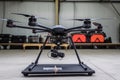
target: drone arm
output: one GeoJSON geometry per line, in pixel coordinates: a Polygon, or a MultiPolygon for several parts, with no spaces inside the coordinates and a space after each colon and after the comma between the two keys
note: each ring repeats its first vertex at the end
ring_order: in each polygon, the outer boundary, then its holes
{"type": "Polygon", "coordinates": [[[44,29],[50,30],[52,29],[41,25],[37,23],[36,22],[36,26],[37,26],[44,29]]]}
{"type": "Polygon", "coordinates": [[[38,33],[47,32],[49,31],[41,30],[36,30],[34,28],[32,32],[34,33],[38,33]]]}
{"type": "Polygon", "coordinates": [[[45,29],[34,28],[22,26],[14,25],[13,27],[19,28],[30,29],[42,30],[43,30],[45,29]]]}
{"type": "MultiPolygon", "coordinates": [[[[34,28],[22,26],[16,25],[12,25],[11,29],[12,28],[22,28],[26,29],[37,30],[47,32],[51,32],[48,30],[44,29],[34,28]]],[[[9,26],[8,25],[8,27],[9,27],[9,26]]]]}

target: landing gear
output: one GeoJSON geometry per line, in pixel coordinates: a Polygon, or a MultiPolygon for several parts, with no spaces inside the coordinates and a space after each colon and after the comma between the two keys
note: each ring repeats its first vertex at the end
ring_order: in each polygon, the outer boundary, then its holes
{"type": "Polygon", "coordinates": [[[47,76],[61,76],[65,75],[63,76],[68,75],[66,76],[78,75],[85,74],[89,76],[92,76],[93,72],[94,73],[96,72],[93,70],[85,64],[82,62],[81,61],[76,49],[76,48],[73,42],[71,37],[67,37],[70,41],[72,44],[76,55],[78,60],[79,64],[38,64],[38,61],[44,48],[47,41],[50,36],[47,36],[47,37],[43,45],[43,47],[42,47],[40,52],[35,62],[31,64],[24,70],[22,72],[24,76],[29,76],[29,74],[32,75],[47,76]]]}

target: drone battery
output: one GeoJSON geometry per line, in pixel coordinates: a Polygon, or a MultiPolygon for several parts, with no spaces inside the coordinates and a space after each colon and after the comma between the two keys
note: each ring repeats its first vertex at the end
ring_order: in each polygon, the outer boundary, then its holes
{"type": "Polygon", "coordinates": [[[90,39],[90,42],[95,43],[104,43],[105,42],[105,38],[103,34],[96,33],[92,35],[90,39]]]}
{"type": "Polygon", "coordinates": [[[39,43],[39,37],[37,36],[29,36],[28,38],[28,42],[31,43],[39,43]]]}
{"type": "Polygon", "coordinates": [[[0,43],[9,43],[11,35],[9,34],[0,34],[0,43]]]}
{"type": "Polygon", "coordinates": [[[75,33],[73,34],[72,35],[72,39],[74,43],[85,43],[87,41],[86,36],[87,35],[79,33],[75,33]]]}
{"type": "Polygon", "coordinates": [[[11,42],[14,43],[25,43],[26,41],[26,36],[24,35],[13,35],[11,38],[11,42]]]}

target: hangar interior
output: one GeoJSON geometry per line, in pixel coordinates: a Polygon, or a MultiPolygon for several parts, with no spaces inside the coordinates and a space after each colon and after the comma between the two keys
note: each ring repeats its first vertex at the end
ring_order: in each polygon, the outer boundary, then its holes
{"type": "MultiPolygon", "coordinates": [[[[119,55],[120,49],[120,0],[8,0],[2,1],[0,1],[0,65],[0,79],[3,80],[17,80],[15,79],[22,80],[37,80],[41,79],[46,80],[60,80],[64,80],[68,79],[73,80],[73,79],[78,80],[119,80],[120,78],[120,65],[119,61],[120,53],[119,55]],[[33,31],[28,29],[16,28],[12,28],[6,27],[6,20],[11,19],[16,20],[21,22],[19,23],[15,23],[16,25],[27,26],[28,26],[28,18],[24,17],[24,16],[12,14],[14,13],[18,13],[34,15],[41,17],[37,19],[37,20],[40,24],[49,27],[47,28],[51,28],[57,25],[61,25],[65,27],[66,28],[70,28],[78,26],[83,25],[83,21],[78,21],[74,19],[90,19],[91,23],[96,22],[101,24],[102,26],[102,30],[105,34],[104,39],[104,41],[98,40],[98,42],[91,42],[87,41],[87,37],[84,43],[80,39],[80,42],[74,42],[74,44],[77,49],[78,54],[81,60],[96,72],[91,76],[69,76],[42,77],[38,76],[32,77],[27,77],[27,78],[23,75],[21,73],[27,65],[34,61],[42,48],[47,35],[51,35],[50,34],[45,32],[41,33],[33,33],[33,31]],[[7,36],[7,38],[3,38],[3,36],[7,36]],[[10,37],[8,40],[8,35],[10,37]]],[[[71,42],[66,41],[61,47],[60,51],[64,53],[65,53],[65,57],[62,59],[51,59],[48,54],[50,53],[50,50],[55,48],[57,46],[52,43],[49,40],[44,48],[43,52],[38,63],[43,64],[49,63],[50,64],[77,64],[79,63],[76,58],[74,50],[74,46],[71,46],[71,42]]],[[[97,27],[93,24],[92,23],[90,29],[94,30],[97,27]]],[[[78,31],[76,34],[80,34],[82,33],[78,31]]],[[[80,37],[81,39],[86,35],[84,35],[80,37]]],[[[101,37],[97,37],[97,39],[101,39],[101,37]]],[[[57,71],[53,74],[56,75],[57,71]]],[[[75,40],[72,37],[73,41],[75,40]]],[[[55,65],[55,70],[56,70],[56,66],[55,65]]]]}
{"type": "MultiPolygon", "coordinates": [[[[109,2],[109,0],[108,1],[104,0],[84,0],[81,3],[81,0],[62,0],[64,1],[60,2],[59,22],[59,23],[67,28],[82,25],[82,22],[74,21],[68,19],[83,18],[112,18],[108,20],[100,19],[102,20],[96,20],[96,22],[98,22],[102,24],[103,25],[103,29],[107,36],[109,36],[112,38],[112,42],[115,43],[119,43],[119,33],[120,31],[119,26],[120,14],[119,16],[120,6],[119,1],[118,1],[113,0],[113,2],[109,2]],[[104,2],[105,1],[107,2],[104,2]]],[[[55,7],[54,0],[37,0],[33,1],[25,0],[20,0],[16,1],[5,1],[7,2],[1,1],[0,4],[0,13],[1,11],[0,17],[3,18],[8,18],[13,19],[24,22],[27,24],[27,17],[26,19],[23,17],[11,14],[12,13],[23,13],[37,15],[48,19],[49,20],[37,19],[39,20],[37,21],[46,26],[51,27],[54,25],[55,25],[55,7]],[[43,2],[40,2],[41,1],[43,2]]],[[[0,26],[2,26],[0,30],[1,30],[0,33],[5,34],[28,35],[26,36],[33,35],[33,34],[31,31],[31,30],[18,29],[10,29],[5,27],[6,22],[0,22],[0,26]],[[19,30],[19,34],[18,31],[18,30],[19,30]]],[[[93,28],[95,27],[93,26],[92,26],[93,28]]],[[[25,24],[20,24],[23,25],[25,24]]]]}

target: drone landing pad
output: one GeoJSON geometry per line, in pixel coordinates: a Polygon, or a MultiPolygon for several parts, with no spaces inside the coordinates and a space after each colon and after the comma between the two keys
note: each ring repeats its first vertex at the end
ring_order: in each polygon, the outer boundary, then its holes
{"type": "Polygon", "coordinates": [[[35,65],[33,69],[31,70],[28,69],[32,66],[34,65],[32,64],[30,65],[22,72],[24,76],[73,76],[86,75],[90,76],[94,73],[96,72],[87,66],[88,65],[83,64],[87,69],[86,70],[79,64],[39,64],[35,65]]]}

